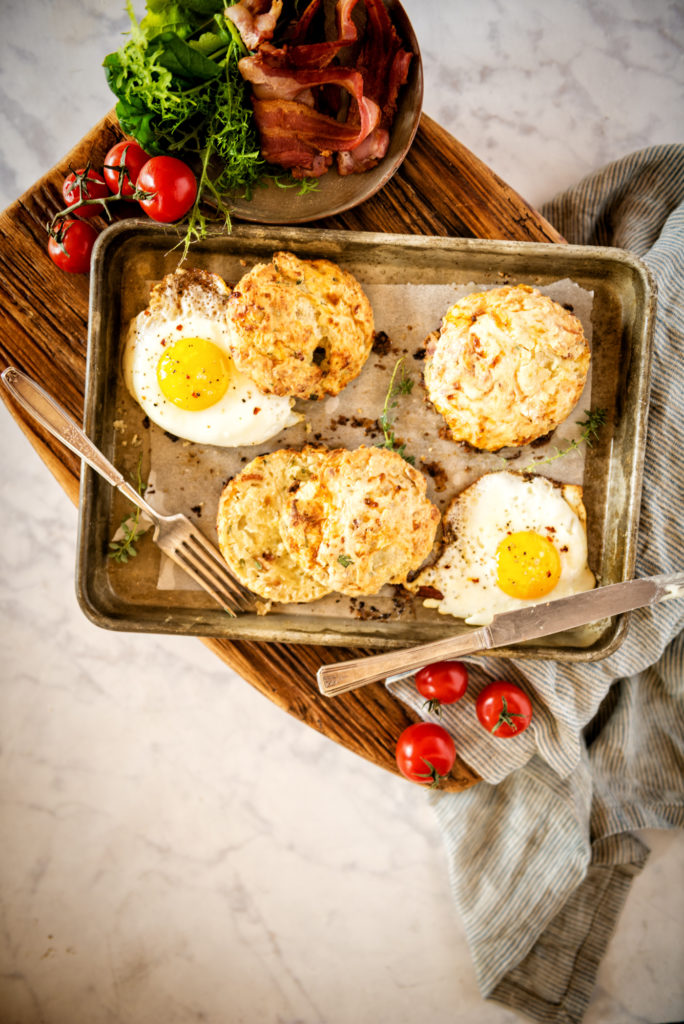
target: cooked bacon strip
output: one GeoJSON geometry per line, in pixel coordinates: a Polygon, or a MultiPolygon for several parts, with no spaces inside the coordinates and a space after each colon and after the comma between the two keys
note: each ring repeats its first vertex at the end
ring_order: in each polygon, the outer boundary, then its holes
{"type": "MultiPolygon", "coordinates": [[[[336,152],[340,174],[358,173],[376,165],[384,156],[389,144],[389,130],[395,113],[399,89],[406,80],[412,54],[404,50],[382,0],[365,0],[366,25],[354,68],[339,66],[338,54],[357,40],[357,29],[352,16],[358,0],[338,0],[336,5],[337,39],[309,42],[314,21],[321,10],[322,0],[312,0],[287,35],[288,42],[277,48],[270,43],[282,0],[266,0],[242,0],[225,14],[243,9],[234,22],[250,20],[256,33],[262,18],[269,26],[259,40],[257,53],[238,62],[242,77],[252,85],[253,105],[263,157],[268,161],[290,169],[295,177],[316,176],[326,172],[336,152]]],[[[249,48],[254,49],[248,26],[239,28],[249,48]]]]}
{"type": "MultiPolygon", "coordinates": [[[[289,169],[295,178],[318,177],[326,173],[332,162],[332,151],[321,153],[316,145],[311,144],[292,131],[286,118],[282,116],[281,105],[287,101],[254,101],[265,106],[260,112],[261,122],[264,127],[264,140],[261,153],[269,162],[289,169]]],[[[304,110],[301,104],[292,103],[291,106],[304,110]]]]}
{"type": "Polygon", "coordinates": [[[361,50],[356,66],[363,76],[365,94],[370,96],[383,110],[382,124],[386,127],[390,125],[394,116],[399,88],[406,80],[412,55],[410,52],[403,50],[401,41],[382,0],[365,0],[368,23],[362,42],[361,50]]]}
{"type": "Polygon", "coordinates": [[[337,165],[339,173],[343,176],[354,173],[361,173],[375,166],[385,155],[389,146],[390,134],[386,128],[376,127],[359,145],[352,150],[342,150],[337,153],[337,165]]]}
{"type": "Polygon", "coordinates": [[[288,41],[294,45],[304,43],[312,22],[318,12],[321,5],[321,0],[312,0],[306,8],[298,20],[293,26],[289,28],[287,35],[288,41]]]}
{"type": "Polygon", "coordinates": [[[313,159],[303,163],[298,154],[302,145],[311,147],[313,153],[341,150],[351,150],[369,134],[378,122],[381,112],[376,105],[362,97],[361,102],[364,113],[361,126],[339,122],[300,103],[279,99],[264,100],[253,99],[253,107],[261,138],[261,150],[265,160],[289,168],[300,169],[307,174],[311,173],[307,168],[313,165],[313,159]],[[283,151],[283,132],[297,143],[292,148],[296,158],[283,151]]]}
{"type": "Polygon", "coordinates": [[[261,43],[272,38],[279,17],[282,10],[283,0],[240,0],[237,4],[225,9],[224,13],[225,17],[235,24],[246,47],[250,50],[256,50],[261,43]]]}
{"type": "Polygon", "coordinates": [[[345,149],[352,150],[373,131],[380,119],[380,108],[363,94],[363,80],[358,71],[337,66],[326,69],[299,69],[295,71],[272,65],[269,53],[261,53],[241,60],[239,66],[242,77],[253,84],[253,107],[260,136],[262,152],[266,160],[290,167],[309,167],[310,161],[283,164],[281,157],[273,160],[273,146],[269,139],[277,127],[283,127],[278,117],[285,119],[298,139],[321,151],[345,149]],[[356,100],[354,120],[346,123],[312,109],[312,88],[334,84],[344,89],[356,100]],[[282,105],[267,106],[268,102],[282,105]],[[305,103],[300,101],[304,95],[305,103]]]}
{"type": "MultiPolygon", "coordinates": [[[[357,29],[352,19],[352,13],[359,0],[339,0],[336,10],[338,35],[337,39],[319,42],[300,42],[305,38],[311,19],[309,19],[304,31],[300,32],[296,29],[292,39],[280,52],[287,63],[297,68],[322,68],[328,66],[341,50],[357,40],[357,29]]],[[[299,26],[315,3],[318,7],[318,0],[313,0],[300,19],[299,26]]]]}
{"type": "MultiPolygon", "coordinates": [[[[374,166],[385,156],[389,143],[389,129],[395,117],[399,89],[407,79],[412,54],[402,48],[402,44],[382,0],[365,0],[368,20],[357,65],[362,74],[364,83],[364,94],[372,98],[382,111],[379,129],[375,131],[373,138],[365,141],[363,153],[341,151],[337,157],[338,172],[342,175],[364,172],[374,166]]],[[[357,112],[351,108],[347,120],[354,120],[357,112]]]]}
{"type": "Polygon", "coordinates": [[[324,69],[308,68],[295,69],[278,63],[269,51],[260,51],[257,55],[242,58],[237,65],[243,78],[252,84],[254,94],[257,98],[293,100],[303,91],[330,84],[337,85],[349,92],[358,102],[364,97],[364,83],[361,74],[356,70],[339,66],[324,69]]]}

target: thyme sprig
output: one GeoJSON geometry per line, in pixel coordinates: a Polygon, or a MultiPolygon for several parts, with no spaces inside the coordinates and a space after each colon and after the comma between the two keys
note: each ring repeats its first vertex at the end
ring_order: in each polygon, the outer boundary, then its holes
{"type": "Polygon", "coordinates": [[[579,449],[583,443],[592,448],[592,441],[598,438],[600,429],[604,426],[607,418],[607,411],[601,407],[593,410],[585,410],[586,420],[576,421],[577,425],[583,428],[579,439],[574,439],[563,449],[555,448],[554,453],[523,468],[520,472],[531,473],[543,466],[554,462],[558,459],[567,455],[574,451],[579,449]]]}
{"type": "MultiPolygon", "coordinates": [[[[126,516],[122,521],[119,528],[123,535],[120,540],[113,540],[109,542],[109,557],[119,563],[124,564],[137,555],[136,543],[145,533],[147,529],[139,529],[140,513],[141,509],[137,506],[133,515],[126,516]]],[[[138,462],[134,484],[139,494],[143,497],[147,486],[143,484],[141,471],[142,467],[142,453],[138,462]]]]}
{"type": "Polygon", "coordinates": [[[406,445],[399,442],[396,437],[393,425],[392,412],[397,406],[401,395],[410,395],[415,382],[407,375],[404,363],[404,357],[400,357],[394,366],[384,404],[382,414],[377,421],[383,433],[384,441],[376,446],[395,451],[410,464],[414,465],[415,457],[405,454],[406,445]],[[397,375],[401,369],[401,375],[397,381],[397,375]]]}

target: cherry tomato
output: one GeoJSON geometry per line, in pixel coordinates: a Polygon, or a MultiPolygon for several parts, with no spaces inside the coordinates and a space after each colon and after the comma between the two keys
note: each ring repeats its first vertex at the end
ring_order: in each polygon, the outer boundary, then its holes
{"type": "MultiPolygon", "coordinates": [[[[81,168],[69,173],[65,179],[62,188],[63,197],[67,207],[71,207],[86,200],[95,200],[110,196],[109,190],[102,175],[98,172],[91,169],[81,168]]],[[[103,211],[103,205],[97,202],[93,202],[78,207],[74,213],[83,218],[88,218],[100,215],[103,211]]]]}
{"type": "Polygon", "coordinates": [[[138,177],[143,166],[150,160],[150,156],[136,142],[129,140],[123,140],[112,147],[108,152],[105,158],[103,171],[105,179],[110,191],[115,194],[119,193],[124,197],[129,197],[134,194],[138,177]]]}
{"type": "Polygon", "coordinates": [[[532,706],[529,698],[519,687],[506,681],[498,680],[487,685],[478,696],[476,702],[476,712],[481,725],[496,737],[507,738],[520,734],[529,726],[532,715],[532,706]]]}
{"type": "Polygon", "coordinates": [[[50,235],[48,242],[48,253],[55,264],[61,269],[70,273],[85,273],[89,271],[93,247],[98,234],[97,230],[91,225],[81,220],[67,218],[60,223],[54,235],[50,235]]]}
{"type": "Polygon", "coordinates": [[[415,681],[419,693],[426,698],[426,707],[430,711],[439,715],[441,704],[450,704],[462,698],[466,691],[468,683],[468,672],[466,666],[460,661],[442,661],[425,666],[416,674],[415,681]]]}
{"type": "Polygon", "coordinates": [[[401,733],[397,742],[396,753],[397,765],[404,776],[415,783],[437,787],[442,779],[448,775],[455,761],[456,751],[453,739],[443,727],[435,723],[421,722],[410,726],[401,733]]]}
{"type": "Polygon", "coordinates": [[[150,198],[140,200],[140,206],[153,220],[166,223],[179,220],[191,209],[197,194],[197,185],[195,177],[191,169],[179,159],[168,156],[152,157],[140,171],[137,182],[138,189],[150,194],[150,198]]]}

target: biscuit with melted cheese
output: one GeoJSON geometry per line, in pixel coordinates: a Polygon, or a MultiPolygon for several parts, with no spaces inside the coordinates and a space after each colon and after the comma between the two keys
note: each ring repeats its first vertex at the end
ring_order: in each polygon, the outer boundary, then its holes
{"type": "Polygon", "coordinates": [[[590,350],[579,319],[561,305],[530,286],[522,285],[502,287],[469,295],[454,304],[445,314],[439,333],[431,336],[427,345],[424,379],[430,401],[446,420],[453,440],[466,442],[479,449],[494,451],[506,446],[522,446],[554,430],[571,413],[583,390],[590,363],[590,350]]]}
{"type": "Polygon", "coordinates": [[[439,511],[426,497],[426,478],[397,453],[386,449],[363,446],[353,451],[334,449],[312,475],[289,494],[282,506],[280,530],[286,544],[303,571],[327,589],[353,596],[376,594],[386,583],[403,583],[411,572],[419,567],[431,551],[440,516],[439,511]]]}
{"type": "Polygon", "coordinates": [[[374,337],[373,313],[368,299],[354,276],[327,259],[305,260],[289,252],[277,252],[270,263],[256,265],[238,282],[230,298],[231,352],[236,365],[265,393],[309,399],[337,394],[360,373],[371,351],[374,337]]]}
{"type": "Polygon", "coordinates": [[[282,504],[291,492],[307,480],[324,454],[319,449],[307,448],[300,452],[288,449],[279,450],[255,458],[225,486],[220,497],[217,516],[218,547],[236,577],[248,588],[266,600],[285,603],[313,601],[324,595],[330,589],[303,571],[284,543],[279,527],[282,504]]]}

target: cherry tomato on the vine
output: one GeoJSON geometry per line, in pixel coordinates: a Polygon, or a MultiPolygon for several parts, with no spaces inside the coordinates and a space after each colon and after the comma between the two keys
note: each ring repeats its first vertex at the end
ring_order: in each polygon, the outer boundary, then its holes
{"type": "Polygon", "coordinates": [[[400,734],[396,748],[396,760],[401,773],[412,782],[437,787],[442,779],[448,775],[455,761],[456,753],[454,741],[448,732],[440,725],[430,722],[420,722],[410,726],[400,734]]]}
{"type": "Polygon", "coordinates": [[[487,685],[479,694],[476,701],[476,711],[478,719],[485,729],[497,737],[506,738],[518,735],[529,726],[532,715],[532,706],[529,697],[518,686],[503,680],[497,680],[487,685]]]}
{"type": "Polygon", "coordinates": [[[83,202],[109,197],[110,193],[104,179],[100,173],[89,168],[81,168],[69,173],[63,182],[62,191],[63,198],[67,207],[71,207],[81,203],[73,213],[79,217],[88,218],[97,216],[103,213],[103,205],[98,202],[83,202]]]}
{"type": "Polygon", "coordinates": [[[167,156],[158,156],[150,159],[143,167],[138,175],[137,184],[138,189],[149,194],[149,198],[140,200],[140,206],[153,220],[165,223],[176,221],[182,218],[191,208],[197,195],[197,182],[191,169],[178,158],[167,156]]]}
{"type": "Polygon", "coordinates": [[[111,193],[120,193],[124,198],[133,196],[141,169],[151,158],[136,141],[124,140],[112,146],[105,157],[103,171],[105,180],[111,193]]]}
{"type": "Polygon", "coordinates": [[[416,686],[419,693],[426,698],[426,704],[429,711],[439,714],[441,705],[453,703],[463,697],[466,691],[468,683],[468,672],[466,666],[460,661],[441,661],[426,666],[419,670],[415,678],[416,686]]]}
{"type": "Polygon", "coordinates": [[[60,222],[54,233],[50,235],[48,242],[48,253],[55,264],[61,269],[70,273],[85,273],[89,270],[94,243],[98,236],[97,230],[89,223],[77,219],[67,218],[60,222]]]}

